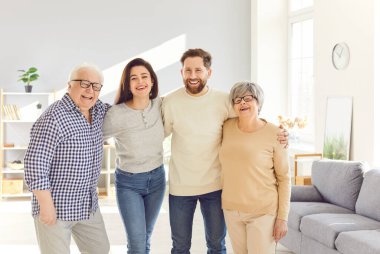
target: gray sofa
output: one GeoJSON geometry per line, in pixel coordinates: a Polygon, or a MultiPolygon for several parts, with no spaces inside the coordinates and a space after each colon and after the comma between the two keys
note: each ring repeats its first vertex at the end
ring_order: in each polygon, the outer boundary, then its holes
{"type": "Polygon", "coordinates": [[[380,170],[367,170],[364,163],[358,162],[326,160],[322,160],[312,163],[312,186],[293,186],[288,224],[288,235],[279,242],[297,254],[380,254],[380,170]]]}

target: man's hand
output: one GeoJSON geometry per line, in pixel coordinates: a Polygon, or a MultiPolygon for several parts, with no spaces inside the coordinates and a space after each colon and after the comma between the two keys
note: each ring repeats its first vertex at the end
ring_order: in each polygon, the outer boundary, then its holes
{"type": "Polygon", "coordinates": [[[40,210],[39,219],[41,223],[48,225],[53,225],[55,224],[57,219],[56,210],[51,196],[51,192],[48,190],[34,190],[33,192],[35,195],[37,199],[40,206],[40,210]]]}
{"type": "Polygon", "coordinates": [[[280,219],[276,219],[274,226],[273,235],[274,239],[276,243],[286,235],[288,230],[287,221],[285,221],[280,219]]]}
{"type": "Polygon", "coordinates": [[[288,138],[289,134],[285,128],[284,129],[283,125],[281,125],[278,127],[282,129],[281,130],[277,135],[278,136],[277,140],[281,143],[279,144],[283,144],[285,145],[284,148],[288,148],[289,144],[288,143],[288,138]]]}
{"type": "Polygon", "coordinates": [[[43,207],[41,206],[40,205],[40,210],[39,219],[43,224],[50,225],[54,225],[56,222],[56,211],[54,205],[48,205],[43,207]]]}

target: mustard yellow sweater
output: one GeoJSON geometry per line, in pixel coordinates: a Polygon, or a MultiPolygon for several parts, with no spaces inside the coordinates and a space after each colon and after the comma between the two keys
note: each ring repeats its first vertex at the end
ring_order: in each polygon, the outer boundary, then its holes
{"type": "Polygon", "coordinates": [[[290,188],[291,190],[287,150],[277,140],[277,133],[281,130],[276,126],[268,122],[263,128],[251,133],[243,132],[237,127],[237,118],[226,120],[223,129],[223,137],[221,149],[219,155],[222,167],[222,205],[223,209],[233,210],[260,215],[270,214],[278,217],[278,219],[287,220],[288,216],[290,201],[290,188]]]}

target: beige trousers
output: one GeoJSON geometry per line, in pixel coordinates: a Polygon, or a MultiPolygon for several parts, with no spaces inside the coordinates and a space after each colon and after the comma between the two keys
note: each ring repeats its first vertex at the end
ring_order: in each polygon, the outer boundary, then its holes
{"type": "Polygon", "coordinates": [[[70,253],[70,245],[71,237],[72,235],[81,253],[86,254],[109,254],[110,246],[102,216],[99,209],[95,213],[91,215],[89,220],[77,221],[63,221],[57,220],[56,225],[46,225],[40,222],[38,216],[34,217],[35,228],[38,242],[41,254],[66,254],[70,253]]]}
{"type": "Polygon", "coordinates": [[[273,237],[273,231],[275,220],[275,216],[271,215],[255,216],[251,214],[237,211],[228,210],[224,210],[224,214],[228,233],[231,240],[233,249],[235,254],[275,254],[276,244],[273,237]]]}

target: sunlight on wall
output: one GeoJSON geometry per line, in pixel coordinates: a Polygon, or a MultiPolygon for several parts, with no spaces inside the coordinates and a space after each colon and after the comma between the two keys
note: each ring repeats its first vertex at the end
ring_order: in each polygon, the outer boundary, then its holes
{"type": "MultiPolygon", "coordinates": [[[[150,62],[156,72],[177,62],[178,62],[182,54],[186,48],[186,35],[182,34],[161,44],[157,46],[114,65],[108,68],[103,70],[104,78],[104,85],[100,95],[100,97],[106,96],[108,94],[115,92],[118,88],[122,72],[126,64],[131,60],[138,57],[142,58],[150,62]]],[[[64,95],[67,90],[66,87],[58,91],[57,90],[56,98],[60,98],[64,95]]]]}

